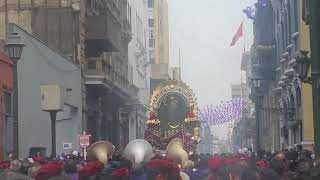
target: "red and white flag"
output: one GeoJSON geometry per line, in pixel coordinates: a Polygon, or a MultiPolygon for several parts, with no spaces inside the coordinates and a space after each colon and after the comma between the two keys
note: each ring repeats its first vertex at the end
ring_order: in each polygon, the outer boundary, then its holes
{"type": "Polygon", "coordinates": [[[241,23],[235,35],[234,35],[231,43],[230,46],[234,46],[236,42],[237,42],[239,38],[243,36],[243,22],[241,22],[241,23]]]}

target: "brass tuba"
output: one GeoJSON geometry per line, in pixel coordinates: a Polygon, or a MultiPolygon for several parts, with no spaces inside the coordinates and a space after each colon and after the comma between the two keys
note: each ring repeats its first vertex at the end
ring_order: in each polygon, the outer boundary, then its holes
{"type": "Polygon", "coordinates": [[[171,159],[180,164],[182,164],[186,161],[188,160],[188,154],[184,149],[184,144],[183,140],[179,138],[175,138],[169,143],[166,149],[166,155],[168,159],[171,159]]]}
{"type": "Polygon", "coordinates": [[[142,167],[143,167],[143,165],[149,162],[153,157],[154,156],[153,149],[150,143],[144,140],[140,139],[136,139],[127,144],[127,145],[123,154],[123,157],[131,161],[133,170],[134,169],[138,169],[142,167]]]}
{"type": "Polygon", "coordinates": [[[88,149],[88,160],[91,161],[97,161],[97,160],[104,164],[107,164],[108,160],[108,159],[112,158],[113,151],[113,147],[112,143],[111,143],[107,141],[100,141],[91,145],[88,149]]]}

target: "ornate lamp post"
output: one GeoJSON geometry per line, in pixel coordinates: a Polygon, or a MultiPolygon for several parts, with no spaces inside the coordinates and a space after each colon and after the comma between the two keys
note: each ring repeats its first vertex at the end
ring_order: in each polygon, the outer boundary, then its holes
{"type": "Polygon", "coordinates": [[[18,122],[18,79],[17,64],[20,59],[22,54],[23,48],[26,44],[21,43],[21,39],[18,35],[17,33],[12,33],[7,38],[5,46],[8,55],[11,59],[13,62],[13,78],[14,82],[13,95],[13,113],[14,117],[13,126],[13,145],[14,155],[18,156],[19,152],[19,140],[18,133],[19,135],[18,122]]]}

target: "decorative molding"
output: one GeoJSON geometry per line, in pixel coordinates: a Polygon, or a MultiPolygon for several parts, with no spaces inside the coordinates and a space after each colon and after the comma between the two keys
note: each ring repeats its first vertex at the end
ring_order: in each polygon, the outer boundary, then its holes
{"type": "Polygon", "coordinates": [[[281,80],[281,81],[278,82],[278,85],[282,87],[283,86],[285,85],[285,82],[281,80]]]}
{"type": "Polygon", "coordinates": [[[285,63],[286,61],[286,59],[284,58],[280,60],[280,63],[285,63]]]}
{"type": "Polygon", "coordinates": [[[289,66],[293,68],[294,67],[297,65],[296,59],[294,58],[290,60],[288,64],[289,66]]]}
{"type": "Polygon", "coordinates": [[[283,77],[282,75],[280,79],[285,82],[286,80],[287,82],[288,78],[286,75],[283,75],[283,77]]]}
{"type": "Polygon", "coordinates": [[[278,93],[279,93],[284,89],[281,87],[276,87],[278,88],[274,88],[273,91],[275,94],[278,93]]]}
{"type": "Polygon", "coordinates": [[[287,51],[288,51],[293,48],[293,44],[290,44],[286,47],[287,51]]]}
{"type": "Polygon", "coordinates": [[[290,69],[286,69],[284,72],[284,75],[288,77],[289,76],[293,75],[295,72],[296,71],[292,68],[288,68],[290,69]]]}
{"type": "Polygon", "coordinates": [[[281,55],[285,58],[287,58],[289,55],[289,53],[287,52],[285,52],[281,55]]]}
{"type": "Polygon", "coordinates": [[[293,33],[291,37],[293,39],[291,40],[295,40],[300,36],[299,32],[294,32],[296,33],[293,33]]]}

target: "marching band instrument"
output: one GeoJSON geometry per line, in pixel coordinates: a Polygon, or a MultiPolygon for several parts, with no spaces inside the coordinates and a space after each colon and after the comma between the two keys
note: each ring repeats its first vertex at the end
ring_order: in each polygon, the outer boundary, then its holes
{"type": "Polygon", "coordinates": [[[88,160],[91,161],[97,161],[97,160],[104,164],[107,164],[108,160],[108,159],[112,158],[113,151],[113,147],[112,143],[111,143],[107,141],[100,141],[91,145],[88,149],[88,160]]]}
{"type": "Polygon", "coordinates": [[[188,154],[184,149],[184,144],[183,140],[179,138],[174,138],[168,145],[166,151],[167,158],[171,159],[175,161],[179,161],[180,164],[184,164],[182,163],[188,160],[188,154]]]}
{"type": "Polygon", "coordinates": [[[131,161],[133,170],[134,169],[138,169],[141,168],[144,164],[150,161],[153,157],[154,156],[153,149],[150,143],[144,140],[140,139],[136,139],[136,140],[131,141],[126,147],[123,155],[126,159],[131,161]]]}

